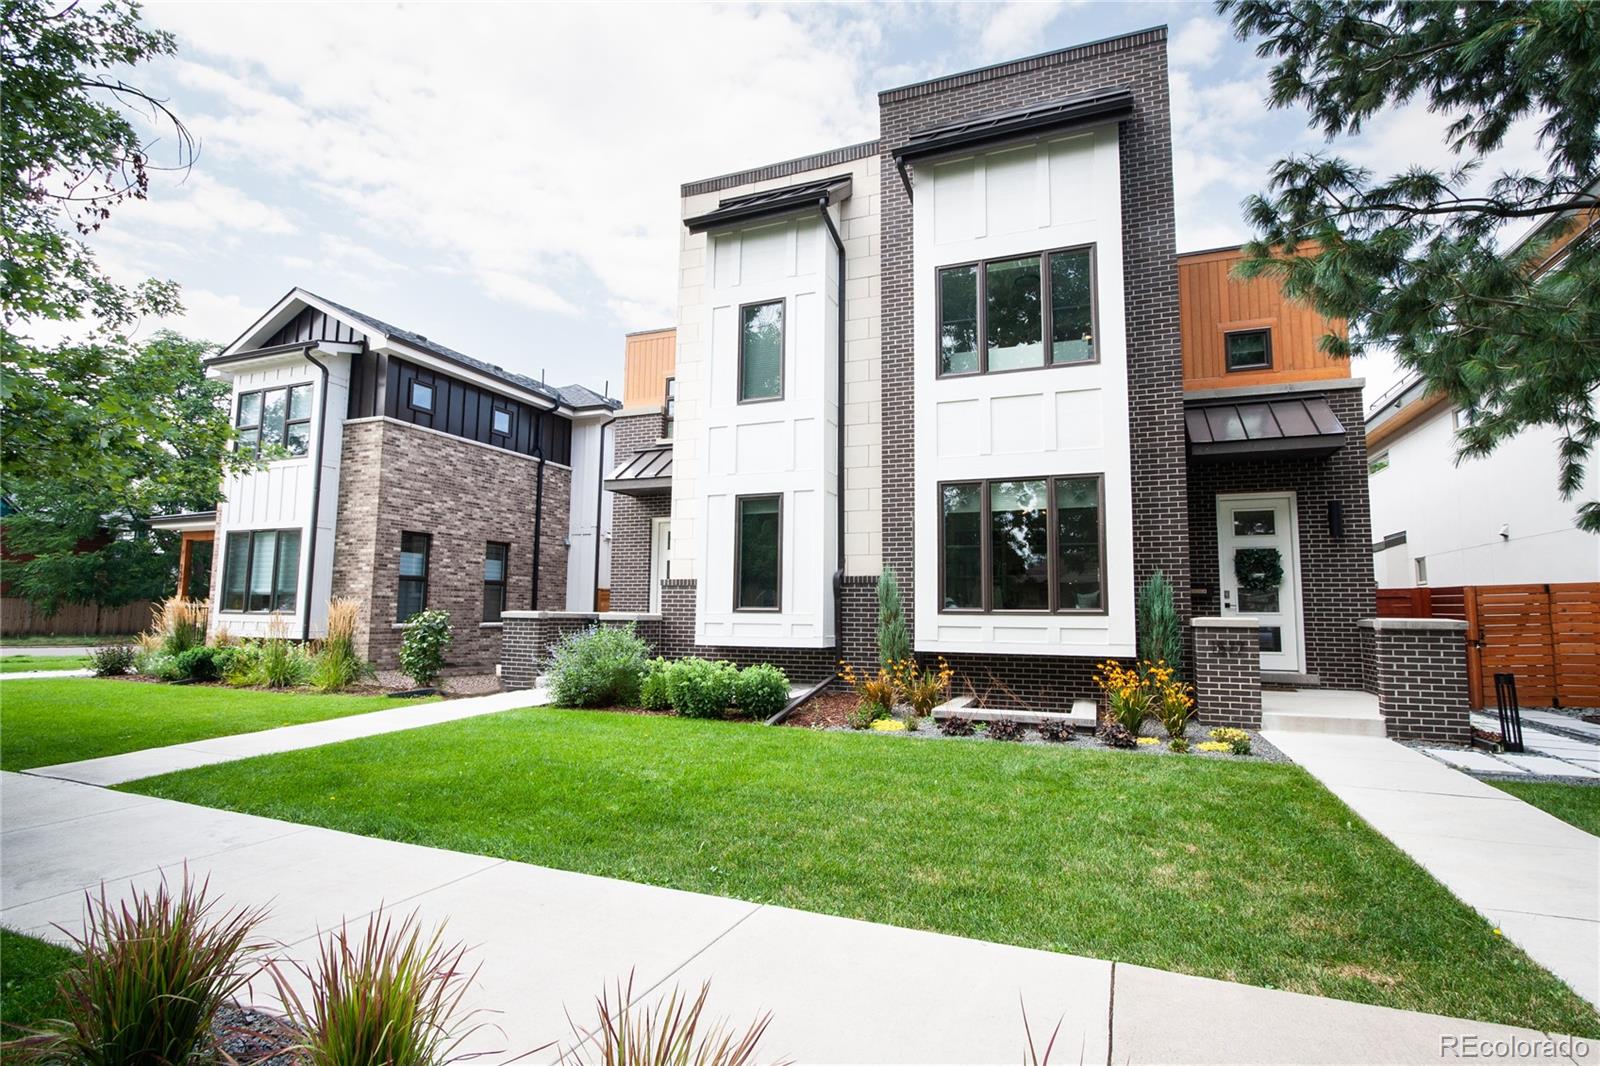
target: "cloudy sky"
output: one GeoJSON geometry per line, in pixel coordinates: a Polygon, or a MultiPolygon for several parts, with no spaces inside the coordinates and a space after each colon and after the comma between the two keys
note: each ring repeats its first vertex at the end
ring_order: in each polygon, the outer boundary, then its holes
{"type": "MultiPolygon", "coordinates": [[[[157,180],[149,202],[124,207],[95,241],[102,257],[120,278],[155,274],[182,283],[188,314],[177,328],[216,341],[228,341],[296,284],[514,370],[620,391],[622,333],[673,323],[680,182],[876,137],[876,92],[896,85],[1163,23],[1169,28],[1179,250],[1234,244],[1245,237],[1238,202],[1262,186],[1269,164],[1284,151],[1320,146],[1299,112],[1268,112],[1264,105],[1266,68],[1205,4],[1051,3],[768,6],[279,3],[265,4],[150,3],[146,20],[179,35],[179,55],[141,71],[141,83],[166,98],[202,143],[198,163],[184,179],[157,180]]],[[[1412,109],[1373,124],[1344,154],[1375,164],[1443,161],[1436,118],[1412,109]]]]}

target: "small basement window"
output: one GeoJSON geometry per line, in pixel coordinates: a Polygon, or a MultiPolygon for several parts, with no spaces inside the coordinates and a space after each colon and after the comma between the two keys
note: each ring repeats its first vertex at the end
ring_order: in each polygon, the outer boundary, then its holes
{"type": "Polygon", "coordinates": [[[1270,329],[1230,332],[1225,335],[1225,369],[1230,372],[1237,371],[1270,369],[1272,364],[1271,333],[1270,329]]]}

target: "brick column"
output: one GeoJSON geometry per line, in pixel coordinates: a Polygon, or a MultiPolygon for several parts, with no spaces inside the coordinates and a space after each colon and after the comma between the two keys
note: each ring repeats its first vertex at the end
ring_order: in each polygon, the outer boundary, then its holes
{"type": "Polygon", "coordinates": [[[1431,618],[1385,618],[1359,620],[1358,626],[1371,631],[1370,674],[1390,738],[1462,743],[1470,741],[1465,635],[1468,623],[1458,620],[1431,618]]]}
{"type": "Polygon", "coordinates": [[[1194,636],[1194,680],[1197,692],[1198,719],[1205,724],[1258,730],[1261,725],[1261,686],[1259,622],[1251,617],[1228,616],[1224,617],[1197,617],[1192,620],[1194,636]]]}
{"type": "Polygon", "coordinates": [[[661,615],[623,612],[608,613],[533,611],[505,611],[502,616],[502,652],[500,664],[500,681],[505,689],[524,689],[533,687],[544,668],[550,647],[572,633],[596,626],[621,627],[633,623],[637,635],[658,653],[662,645],[661,615]]]}

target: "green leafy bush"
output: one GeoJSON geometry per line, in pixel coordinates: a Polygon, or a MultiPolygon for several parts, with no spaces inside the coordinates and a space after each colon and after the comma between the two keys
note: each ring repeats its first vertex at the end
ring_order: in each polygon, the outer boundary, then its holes
{"type": "Polygon", "coordinates": [[[164,681],[173,681],[182,680],[185,676],[180,667],[176,656],[160,651],[146,651],[138,654],[135,659],[135,670],[138,674],[164,681]]]}
{"type": "Polygon", "coordinates": [[[94,649],[90,655],[92,669],[97,676],[106,677],[126,675],[134,666],[137,652],[129,645],[109,645],[94,649]]]}
{"type": "Polygon", "coordinates": [[[671,709],[671,701],[668,686],[668,680],[672,663],[664,658],[656,657],[646,664],[645,673],[641,680],[639,699],[640,706],[648,710],[663,711],[671,709]]]}
{"type": "Polygon", "coordinates": [[[889,708],[882,703],[871,700],[861,700],[847,717],[847,725],[851,728],[857,730],[867,730],[872,728],[876,722],[892,717],[892,713],[889,708]]]}
{"type": "Polygon", "coordinates": [[[568,635],[551,647],[546,669],[551,694],[555,704],[572,707],[633,706],[639,703],[641,686],[650,658],[650,649],[631,623],[624,627],[596,626],[568,635]]]}
{"type": "Polygon", "coordinates": [[[225,683],[235,687],[247,687],[255,684],[262,653],[262,648],[259,643],[245,642],[220,651],[226,652],[216,660],[220,676],[225,683]]]}
{"type": "Polygon", "coordinates": [[[688,657],[679,660],[672,665],[668,675],[668,692],[672,707],[679,715],[696,718],[720,718],[733,702],[738,671],[732,664],[724,661],[713,662],[697,657],[688,657]]]}
{"type": "Polygon", "coordinates": [[[218,676],[215,660],[216,649],[204,646],[190,648],[174,656],[181,678],[202,681],[215,680],[218,676]]]}
{"type": "Polygon", "coordinates": [[[398,657],[402,671],[420,687],[430,686],[439,676],[444,666],[444,656],[452,642],[449,611],[433,608],[414,615],[406,625],[398,657]]]}
{"type": "Polygon", "coordinates": [[[763,719],[769,718],[783,709],[789,698],[789,682],[785,673],[777,667],[769,664],[757,664],[741,670],[735,683],[734,705],[748,715],[763,719]]]}

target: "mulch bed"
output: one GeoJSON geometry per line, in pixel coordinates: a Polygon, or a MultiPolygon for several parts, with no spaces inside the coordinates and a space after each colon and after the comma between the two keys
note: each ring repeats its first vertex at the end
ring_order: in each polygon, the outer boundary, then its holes
{"type": "Polygon", "coordinates": [[[783,723],[785,725],[816,729],[841,728],[847,727],[849,714],[857,707],[858,699],[854,693],[846,691],[824,691],[799,706],[783,723]]]}

